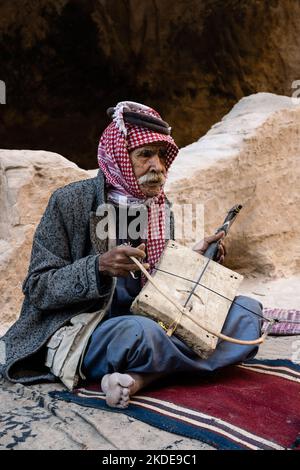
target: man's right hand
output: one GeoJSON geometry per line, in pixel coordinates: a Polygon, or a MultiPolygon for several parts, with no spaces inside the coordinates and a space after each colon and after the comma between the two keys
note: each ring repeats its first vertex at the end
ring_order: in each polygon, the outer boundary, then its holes
{"type": "MultiPolygon", "coordinates": [[[[128,245],[121,245],[114,248],[105,253],[99,257],[99,271],[105,275],[121,277],[125,277],[129,275],[130,271],[135,271],[139,270],[138,266],[128,257],[131,256],[136,257],[140,261],[146,257],[145,248],[145,244],[143,243],[135,248],[128,245]]],[[[149,264],[143,264],[144,268],[149,270],[149,264]]]]}

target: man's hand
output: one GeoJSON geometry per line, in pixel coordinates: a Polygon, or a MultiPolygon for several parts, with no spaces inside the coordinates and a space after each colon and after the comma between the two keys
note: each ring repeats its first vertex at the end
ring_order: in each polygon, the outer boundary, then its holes
{"type": "MultiPolygon", "coordinates": [[[[203,255],[211,243],[222,239],[225,235],[225,231],[222,231],[217,234],[207,237],[206,237],[195,245],[193,248],[193,250],[203,255]]],[[[217,257],[216,261],[220,263],[221,264],[223,264],[226,254],[226,249],[224,243],[220,240],[219,246],[217,257]]]]}
{"type": "MultiPolygon", "coordinates": [[[[102,273],[110,276],[125,277],[129,275],[130,271],[134,271],[139,270],[138,266],[128,257],[131,256],[136,257],[140,261],[146,257],[145,248],[145,244],[143,243],[136,248],[126,245],[121,245],[116,247],[99,257],[99,271],[102,273]]],[[[149,270],[149,264],[143,264],[144,268],[149,270]]]]}

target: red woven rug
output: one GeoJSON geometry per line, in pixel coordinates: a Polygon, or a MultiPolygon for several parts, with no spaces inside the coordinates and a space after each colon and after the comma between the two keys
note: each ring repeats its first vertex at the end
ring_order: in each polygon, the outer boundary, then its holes
{"type": "Polygon", "coordinates": [[[177,376],[176,380],[160,383],[159,387],[150,387],[133,397],[128,408],[124,410],[110,408],[106,405],[104,396],[99,387],[93,386],[78,389],[73,392],[51,392],[52,397],[74,402],[80,405],[93,407],[115,412],[121,412],[164,430],[205,442],[219,449],[285,449],[298,448],[300,429],[300,366],[286,360],[252,360],[237,366],[231,366],[220,371],[201,378],[177,376]]]}

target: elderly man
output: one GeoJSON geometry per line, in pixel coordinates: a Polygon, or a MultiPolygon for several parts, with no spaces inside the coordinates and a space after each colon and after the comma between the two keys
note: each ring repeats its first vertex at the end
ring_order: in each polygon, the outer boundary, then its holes
{"type": "MultiPolygon", "coordinates": [[[[60,380],[72,389],[80,380],[100,381],[109,406],[127,408],[131,394],[162,376],[178,372],[197,372],[210,371],[252,357],[258,347],[219,342],[216,351],[207,359],[202,359],[174,335],[169,338],[159,324],[148,318],[130,313],[130,307],[146,280],[131,259],[131,255],[142,261],[151,274],[162,253],[169,233],[173,239],[173,218],[168,216],[170,205],[163,190],[168,170],[179,150],[171,136],[169,127],[153,109],[138,103],[122,102],[108,112],[113,120],[101,136],[98,153],[99,171],[95,178],[73,183],[55,191],[35,232],[28,274],[23,284],[24,301],[19,319],[0,341],[2,370],[6,378],[14,382],[29,383],[60,380]],[[147,221],[134,238],[129,228],[133,218],[131,208],[142,208],[147,221]],[[110,220],[109,235],[100,227],[109,204],[115,214],[110,220]]],[[[246,340],[256,339],[260,333],[261,304],[252,299],[240,296],[239,302],[231,307],[223,329],[223,333],[246,340]]],[[[222,239],[223,232],[205,239],[194,247],[202,254],[211,242],[222,239]]],[[[218,262],[223,262],[225,251],[221,241],[218,262]]]]}

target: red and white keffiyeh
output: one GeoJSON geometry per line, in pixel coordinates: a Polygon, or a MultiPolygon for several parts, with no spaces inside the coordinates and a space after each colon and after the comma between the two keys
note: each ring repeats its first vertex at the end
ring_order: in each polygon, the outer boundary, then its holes
{"type": "Polygon", "coordinates": [[[147,261],[150,265],[150,273],[163,252],[165,244],[165,195],[162,187],[158,196],[151,198],[147,198],[140,189],[133,171],[132,165],[129,156],[129,152],[141,146],[155,142],[167,142],[167,149],[166,170],[168,170],[171,164],[177,155],[179,149],[170,135],[161,134],[146,128],[126,123],[124,121],[122,112],[124,108],[144,113],[161,119],[160,115],[153,109],[138,103],[128,102],[121,102],[116,106],[113,118],[113,122],[105,129],[100,139],[98,150],[98,163],[105,176],[110,199],[116,202],[117,200],[121,201],[125,197],[128,203],[133,203],[146,204],[148,212],[147,257],[147,261]]]}

